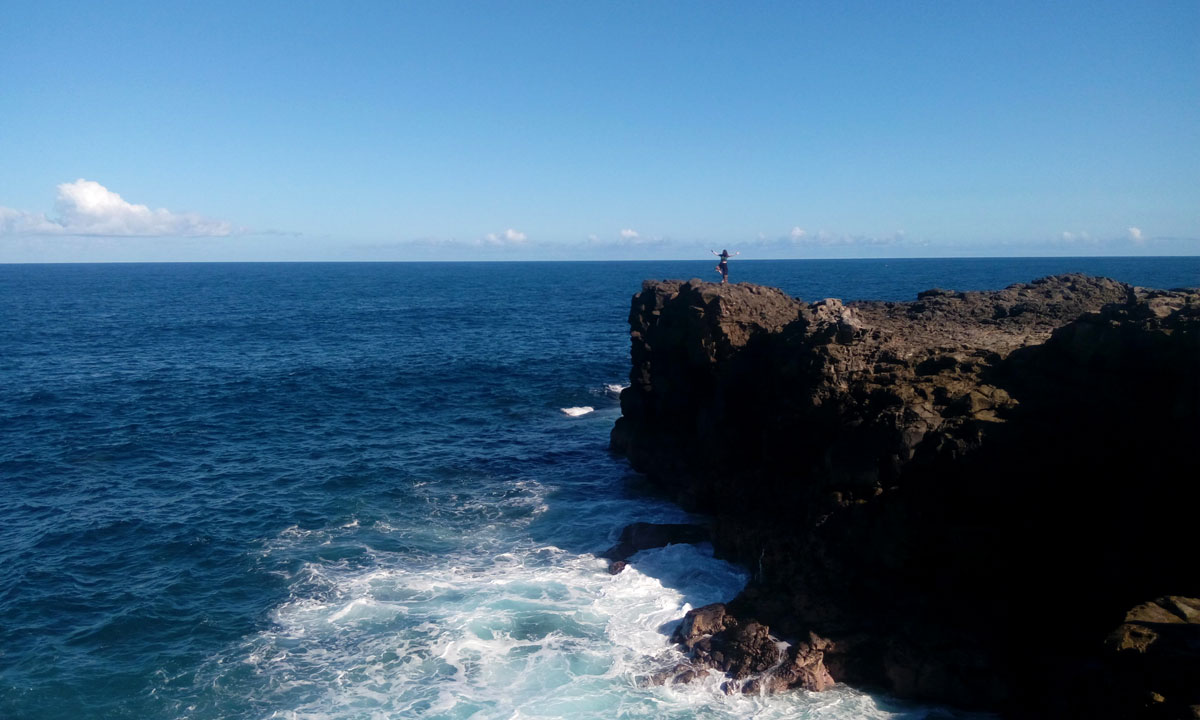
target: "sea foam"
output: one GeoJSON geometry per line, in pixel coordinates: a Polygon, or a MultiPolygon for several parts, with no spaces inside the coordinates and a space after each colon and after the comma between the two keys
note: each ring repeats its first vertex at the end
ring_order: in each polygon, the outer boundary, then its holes
{"type": "MultiPolygon", "coordinates": [[[[290,598],[271,613],[271,627],[253,635],[207,665],[208,681],[228,693],[251,692],[278,717],[315,718],[587,718],[812,718],[892,718],[867,695],[841,687],[819,695],[797,692],[771,696],[725,695],[722,676],[712,674],[683,686],[647,686],[645,677],[684,658],[669,642],[669,633],[690,608],[732,597],[748,580],[745,570],[713,557],[709,546],[675,545],[636,554],[627,570],[613,577],[596,555],[528,542],[501,543],[500,552],[479,552],[492,542],[481,538],[475,548],[418,563],[400,554],[375,552],[369,565],[307,563],[294,577],[290,598]]],[[[343,525],[329,534],[285,532],[279,542],[320,542],[364,530],[343,525]]]]}

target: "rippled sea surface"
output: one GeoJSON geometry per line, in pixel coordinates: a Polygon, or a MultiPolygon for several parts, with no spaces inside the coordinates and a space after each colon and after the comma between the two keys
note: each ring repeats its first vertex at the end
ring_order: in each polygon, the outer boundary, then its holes
{"type": "MultiPolygon", "coordinates": [[[[628,371],[627,303],[644,278],[716,278],[712,263],[0,265],[0,718],[923,718],[943,711],[907,706],[845,688],[818,695],[726,697],[715,678],[685,687],[643,687],[637,680],[675,657],[666,637],[686,608],[733,597],[747,577],[703,548],[680,546],[642,553],[631,570],[613,578],[597,557],[628,521],[686,521],[687,515],[651,493],[605,447],[628,371]]],[[[732,262],[732,278],[776,285],[801,298],[909,299],[925,288],[989,289],[1054,273],[1080,270],[1158,288],[1200,284],[1200,258],[732,262]]]]}

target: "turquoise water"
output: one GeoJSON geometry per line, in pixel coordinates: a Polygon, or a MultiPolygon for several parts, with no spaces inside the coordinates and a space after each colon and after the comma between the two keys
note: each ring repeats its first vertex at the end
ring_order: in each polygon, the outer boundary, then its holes
{"type": "MultiPolygon", "coordinates": [[[[778,718],[925,717],[933,713],[844,688],[819,695],[725,697],[716,678],[685,687],[642,687],[638,679],[677,658],[666,637],[687,608],[734,596],[747,577],[703,548],[671,547],[638,555],[633,570],[611,577],[597,557],[628,521],[685,521],[688,516],[650,491],[605,449],[628,369],[627,303],[644,278],[716,278],[712,263],[254,264],[0,266],[0,718],[778,718]]],[[[731,262],[731,278],[777,285],[800,297],[908,299],[929,286],[984,290],[1057,272],[1084,271],[1156,287],[1200,284],[1200,258],[731,262]]]]}

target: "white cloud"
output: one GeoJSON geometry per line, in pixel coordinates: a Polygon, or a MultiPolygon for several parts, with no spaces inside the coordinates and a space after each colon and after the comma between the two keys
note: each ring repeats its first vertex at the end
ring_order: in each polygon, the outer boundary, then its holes
{"type": "Polygon", "coordinates": [[[79,179],[73,182],[58,185],[55,206],[57,217],[52,219],[40,214],[0,207],[0,234],[141,237],[199,237],[228,236],[235,230],[229,222],[211,219],[189,213],[178,213],[163,209],[152,210],[146,206],[127,202],[118,194],[93,181],[79,179]]]}
{"type": "Polygon", "coordinates": [[[896,245],[905,243],[907,239],[905,231],[901,229],[885,235],[857,235],[846,233],[821,230],[811,233],[799,227],[793,227],[787,236],[776,240],[776,244],[785,245],[789,244],[808,247],[878,246],[896,245]]]}
{"type": "Polygon", "coordinates": [[[1060,233],[1060,240],[1066,243],[1082,242],[1087,243],[1092,243],[1092,237],[1089,232],[1085,231],[1076,232],[1070,231],[1064,231],[1060,233]]]}
{"type": "MultiPolygon", "coordinates": [[[[618,233],[618,237],[610,244],[615,248],[627,249],[637,247],[651,247],[661,248],[678,244],[672,238],[657,235],[645,234],[630,228],[623,228],[618,233]]],[[[600,241],[605,245],[610,243],[600,241]]]]}
{"type": "Polygon", "coordinates": [[[26,212],[0,206],[0,235],[27,235],[58,234],[62,233],[62,226],[47,219],[45,215],[26,212]]]}
{"type": "Polygon", "coordinates": [[[489,233],[484,236],[484,242],[489,245],[497,246],[524,245],[527,241],[527,234],[508,227],[503,233],[489,233]]]}
{"type": "Polygon", "coordinates": [[[1141,245],[1145,243],[1146,239],[1141,229],[1137,227],[1128,227],[1128,234],[1129,238],[1134,244],[1141,245]]]}
{"type": "Polygon", "coordinates": [[[827,256],[831,253],[852,252],[858,249],[869,254],[876,254],[889,247],[898,249],[928,244],[924,239],[909,237],[904,229],[897,229],[890,232],[877,234],[859,234],[821,229],[807,230],[795,225],[785,233],[772,236],[760,233],[740,239],[729,239],[740,248],[754,248],[759,254],[772,253],[779,257],[788,257],[798,253],[808,256],[827,256]]]}

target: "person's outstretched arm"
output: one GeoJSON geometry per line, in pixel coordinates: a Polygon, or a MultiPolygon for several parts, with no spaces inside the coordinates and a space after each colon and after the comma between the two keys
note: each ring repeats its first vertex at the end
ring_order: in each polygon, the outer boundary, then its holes
{"type": "Polygon", "coordinates": [[[709,251],[713,253],[712,254],[719,256],[720,254],[716,252],[718,251],[712,250],[709,251]]]}

